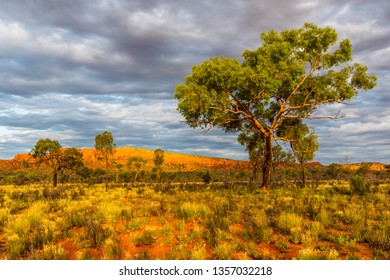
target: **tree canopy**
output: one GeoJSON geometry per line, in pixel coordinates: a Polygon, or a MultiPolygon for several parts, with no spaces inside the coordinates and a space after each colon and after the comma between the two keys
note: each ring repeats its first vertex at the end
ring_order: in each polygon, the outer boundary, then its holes
{"type": "Polygon", "coordinates": [[[154,162],[155,168],[157,172],[157,178],[159,181],[161,177],[162,167],[162,166],[164,162],[164,150],[163,150],[160,148],[159,148],[154,151],[154,162]]]}
{"type": "Polygon", "coordinates": [[[47,164],[52,169],[53,179],[53,186],[55,187],[57,184],[58,173],[63,170],[76,170],[84,166],[82,160],[83,155],[78,149],[72,148],[62,149],[62,147],[57,140],[45,139],[40,139],[35,145],[29,154],[35,159],[37,164],[47,164]]]}
{"type": "Polygon", "coordinates": [[[135,170],[136,168],[136,172],[135,176],[134,181],[136,181],[139,174],[140,169],[147,163],[147,160],[144,159],[140,156],[133,156],[129,158],[128,159],[127,166],[130,170],[134,165],[135,170]]]}
{"type": "Polygon", "coordinates": [[[97,154],[98,159],[103,160],[105,163],[105,185],[107,191],[108,189],[108,172],[109,168],[110,160],[113,156],[115,152],[116,145],[114,142],[113,136],[111,132],[106,131],[101,134],[97,134],[95,137],[95,147],[97,154]]]}
{"type": "Polygon", "coordinates": [[[275,141],[293,142],[297,139],[290,139],[287,134],[278,133],[292,119],[304,120],[310,118],[327,117],[336,118],[340,116],[318,116],[314,114],[320,106],[327,104],[344,103],[357,95],[360,90],[368,90],[376,86],[376,76],[367,73],[368,67],[352,62],[352,45],[349,39],[345,39],[338,42],[338,36],[335,30],[329,27],[320,28],[310,23],[306,23],[300,28],[278,32],[273,30],[261,34],[261,46],[255,50],[245,50],[242,56],[244,61],[240,62],[237,58],[215,57],[194,66],[191,74],[186,77],[184,83],[177,85],[175,91],[175,97],[178,101],[178,110],[184,117],[188,125],[192,127],[201,127],[207,130],[214,126],[218,126],[227,132],[249,129],[258,131],[264,140],[266,153],[263,168],[263,189],[268,190],[270,186],[273,156],[272,145],[275,141]]]}

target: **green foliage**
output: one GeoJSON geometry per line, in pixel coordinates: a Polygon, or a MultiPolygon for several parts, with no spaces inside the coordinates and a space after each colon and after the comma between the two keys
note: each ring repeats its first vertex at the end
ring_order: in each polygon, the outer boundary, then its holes
{"type": "Polygon", "coordinates": [[[301,229],[303,221],[302,217],[296,214],[292,213],[290,213],[282,212],[279,217],[278,222],[278,228],[284,232],[289,232],[293,230],[294,228],[297,229],[301,229]]]}
{"type": "Polygon", "coordinates": [[[95,148],[105,160],[114,154],[115,148],[116,148],[116,144],[114,142],[113,136],[111,132],[106,131],[101,134],[97,134],[95,137],[95,148]]]}
{"type": "Polygon", "coordinates": [[[106,239],[104,246],[103,258],[109,260],[119,260],[123,259],[124,251],[122,247],[118,238],[116,237],[112,237],[114,238],[110,238],[106,239]]]}
{"type": "Polygon", "coordinates": [[[154,164],[156,168],[160,168],[164,162],[164,151],[161,149],[159,148],[154,151],[154,164]]]}
{"type": "Polygon", "coordinates": [[[127,164],[127,166],[130,170],[134,165],[134,167],[136,170],[136,174],[134,180],[136,182],[140,169],[148,162],[141,157],[139,156],[133,156],[129,158],[127,164]]]}
{"type": "Polygon", "coordinates": [[[144,233],[138,236],[134,239],[134,242],[136,246],[141,246],[154,244],[156,242],[157,236],[158,233],[153,229],[148,228],[146,229],[145,229],[144,233]]]}
{"type": "Polygon", "coordinates": [[[106,192],[108,189],[108,177],[109,163],[115,152],[116,145],[114,142],[113,136],[111,132],[106,131],[101,134],[97,134],[95,137],[95,148],[98,154],[97,153],[98,159],[104,160],[106,169],[105,178],[105,182],[106,192]]]}
{"type": "Polygon", "coordinates": [[[39,164],[47,164],[52,169],[53,177],[53,186],[55,187],[57,184],[58,172],[65,170],[73,170],[75,171],[83,167],[82,159],[83,155],[78,149],[74,148],[68,148],[63,150],[61,146],[57,140],[44,139],[40,139],[31,151],[30,154],[36,161],[39,164]]]}
{"type": "Polygon", "coordinates": [[[261,241],[268,242],[272,241],[272,236],[273,232],[271,228],[268,227],[265,215],[263,212],[259,217],[255,217],[247,211],[242,213],[241,221],[242,220],[244,230],[242,231],[243,237],[247,240],[252,241],[257,244],[261,242],[261,241]]]}
{"type": "Polygon", "coordinates": [[[337,260],[339,256],[339,252],[334,249],[327,249],[326,251],[322,251],[317,249],[307,248],[300,250],[298,253],[297,259],[300,260],[337,260]]]}
{"type": "Polygon", "coordinates": [[[55,164],[55,160],[60,156],[62,147],[57,140],[45,139],[40,139],[36,144],[32,150],[31,149],[30,155],[34,158],[38,160],[38,162],[47,162],[51,164],[55,164]]]}
{"type": "Polygon", "coordinates": [[[231,260],[233,255],[232,255],[235,250],[234,246],[235,245],[230,243],[232,242],[220,242],[213,250],[213,258],[217,260],[231,260]]]}
{"type": "Polygon", "coordinates": [[[300,121],[311,116],[321,105],[339,103],[346,101],[356,96],[359,90],[368,90],[376,86],[376,76],[367,74],[367,67],[357,64],[348,64],[352,59],[352,45],[348,39],[344,39],[336,46],[338,37],[336,31],[329,27],[320,28],[313,24],[305,23],[301,29],[285,30],[280,32],[270,31],[261,34],[262,45],[257,49],[252,51],[248,50],[244,51],[242,64],[238,59],[231,59],[223,57],[216,57],[193,67],[191,75],[187,76],[184,83],[176,86],[175,97],[178,101],[178,110],[184,117],[189,126],[194,127],[210,128],[214,126],[218,126],[227,132],[234,131],[250,131],[254,133],[260,133],[266,144],[266,155],[263,167],[263,186],[268,188],[271,180],[272,154],[272,142],[279,140],[287,142],[293,142],[297,140],[280,134],[279,130],[284,128],[286,121],[293,119],[300,121]]]}
{"type": "Polygon", "coordinates": [[[283,259],[291,258],[310,259],[389,259],[389,240],[388,183],[379,184],[377,191],[362,198],[351,193],[336,191],[342,187],[348,187],[348,182],[321,182],[316,190],[309,187],[298,192],[292,181],[286,181],[267,197],[243,191],[247,184],[213,182],[209,185],[190,183],[169,183],[149,185],[136,183],[114,188],[107,192],[101,188],[78,185],[70,185],[59,189],[62,196],[53,200],[50,195],[46,198],[41,195],[42,187],[33,185],[28,187],[0,186],[0,219],[2,223],[0,242],[0,258],[13,259],[61,259],[65,258],[88,259],[283,259]],[[172,192],[163,192],[155,189],[157,185],[166,185],[172,192]],[[143,191],[142,195],[137,195],[138,185],[143,191]],[[81,193],[74,200],[72,193],[81,193]],[[304,248],[298,253],[298,247],[304,248]],[[40,191],[36,197],[35,190],[40,191]]]}
{"type": "MultiPolygon", "coordinates": [[[[252,174],[251,181],[256,183],[258,174],[265,161],[266,157],[266,147],[264,139],[261,133],[248,130],[243,130],[238,137],[238,141],[240,144],[245,146],[249,154],[249,159],[252,170],[252,174]]],[[[273,165],[274,169],[280,164],[289,164],[295,162],[293,154],[284,150],[280,145],[272,145],[273,165]]]]}
{"type": "Polygon", "coordinates": [[[93,219],[88,219],[87,218],[85,227],[85,231],[84,233],[86,238],[90,241],[92,246],[95,247],[102,245],[109,234],[108,230],[103,228],[101,224],[95,220],[93,219]]]}
{"type": "Polygon", "coordinates": [[[161,178],[162,166],[164,162],[164,151],[161,149],[159,148],[154,151],[154,162],[155,168],[157,172],[157,179],[160,180],[161,178]]]}
{"type": "Polygon", "coordinates": [[[7,222],[9,218],[10,212],[10,210],[6,208],[0,208],[0,231],[7,222]]]}
{"type": "Polygon", "coordinates": [[[202,216],[205,216],[209,211],[206,206],[200,203],[186,202],[185,202],[179,207],[178,214],[178,218],[183,219],[186,221],[190,221],[202,216]]]}
{"type": "Polygon", "coordinates": [[[66,252],[64,248],[60,246],[52,244],[48,244],[43,247],[43,259],[46,260],[65,260],[66,258],[66,252]]]}
{"type": "Polygon", "coordinates": [[[203,182],[206,184],[209,184],[211,182],[212,178],[209,171],[206,172],[206,173],[202,175],[203,182]]]}
{"type": "Polygon", "coordinates": [[[356,174],[357,175],[352,176],[350,180],[350,187],[352,192],[359,195],[363,195],[367,193],[368,189],[368,186],[364,177],[364,176],[356,174]]]}

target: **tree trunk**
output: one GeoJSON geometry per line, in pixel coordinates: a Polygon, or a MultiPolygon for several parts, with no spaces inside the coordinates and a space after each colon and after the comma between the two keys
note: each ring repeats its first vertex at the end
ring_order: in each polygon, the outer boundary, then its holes
{"type": "Polygon", "coordinates": [[[306,187],[306,170],[305,165],[304,154],[302,154],[298,159],[301,166],[302,178],[302,188],[306,187]]]}
{"type": "Polygon", "coordinates": [[[265,157],[263,167],[263,178],[262,187],[263,191],[267,194],[269,194],[270,187],[271,183],[272,165],[273,157],[272,145],[272,141],[271,136],[267,136],[266,138],[265,136],[265,142],[266,146],[265,157]]]}
{"type": "Polygon", "coordinates": [[[253,163],[252,168],[252,173],[251,182],[253,183],[257,182],[259,168],[259,164],[260,163],[257,162],[253,163]]]}
{"type": "Polygon", "coordinates": [[[300,163],[301,163],[302,179],[302,187],[305,188],[306,186],[306,175],[305,164],[303,160],[303,158],[300,163]]]}
{"type": "Polygon", "coordinates": [[[58,171],[56,170],[54,170],[53,175],[53,187],[55,188],[57,185],[58,171]]]}
{"type": "Polygon", "coordinates": [[[106,166],[105,181],[105,186],[107,192],[108,190],[108,160],[106,160],[106,166]]]}

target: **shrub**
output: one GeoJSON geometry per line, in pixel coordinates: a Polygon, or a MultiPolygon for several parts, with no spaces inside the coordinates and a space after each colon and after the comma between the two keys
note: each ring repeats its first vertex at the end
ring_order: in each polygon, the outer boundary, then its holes
{"type": "Polygon", "coordinates": [[[185,202],[180,206],[179,210],[178,217],[185,220],[186,221],[190,221],[199,216],[205,216],[208,211],[207,207],[205,205],[197,203],[185,202]]]}
{"type": "Polygon", "coordinates": [[[156,241],[158,236],[158,232],[154,229],[150,228],[146,228],[144,231],[144,233],[134,238],[134,242],[137,247],[141,246],[154,244],[156,241]]]}
{"type": "Polygon", "coordinates": [[[228,260],[232,259],[233,253],[235,251],[234,244],[233,244],[229,242],[225,242],[218,244],[213,250],[213,258],[217,260],[228,260]]]}
{"type": "Polygon", "coordinates": [[[8,246],[9,244],[8,252],[9,258],[14,260],[16,259],[20,259],[23,253],[24,253],[27,251],[27,247],[25,243],[17,234],[14,234],[8,237],[8,246]]]}
{"type": "Polygon", "coordinates": [[[89,250],[87,249],[83,249],[81,250],[76,253],[76,259],[79,260],[92,260],[94,259],[89,250]]]}
{"type": "Polygon", "coordinates": [[[115,238],[110,238],[106,239],[103,253],[104,259],[111,260],[120,260],[123,258],[124,252],[123,248],[122,247],[118,238],[114,237],[115,238]]]}
{"type": "Polygon", "coordinates": [[[372,248],[381,249],[385,251],[390,252],[390,228],[378,228],[380,229],[375,229],[370,231],[367,235],[367,238],[369,243],[372,248]]]}
{"type": "Polygon", "coordinates": [[[279,218],[278,223],[278,228],[284,232],[288,233],[294,228],[301,228],[303,219],[302,218],[302,217],[296,214],[292,213],[290,213],[282,212],[279,218]]]}
{"type": "Polygon", "coordinates": [[[252,241],[258,244],[262,241],[268,242],[272,241],[272,236],[273,232],[272,229],[267,226],[266,221],[265,214],[261,215],[259,216],[261,217],[253,217],[250,213],[246,212],[242,214],[241,218],[243,222],[243,227],[244,229],[242,233],[244,238],[248,240],[252,241]]]}
{"type": "Polygon", "coordinates": [[[321,251],[317,249],[307,248],[306,248],[299,251],[297,257],[298,260],[334,260],[338,259],[339,255],[339,253],[334,249],[328,249],[325,251],[321,251]]]}
{"type": "Polygon", "coordinates": [[[88,219],[86,223],[85,229],[84,232],[86,238],[91,241],[93,247],[97,247],[101,245],[105,240],[108,235],[108,231],[104,229],[101,224],[92,219],[88,219]]]}
{"type": "Polygon", "coordinates": [[[286,250],[290,248],[290,244],[289,244],[288,240],[282,239],[275,243],[276,248],[280,250],[282,252],[286,252],[286,250]]]}
{"type": "Polygon", "coordinates": [[[210,174],[208,170],[206,173],[202,175],[203,182],[206,184],[209,184],[211,182],[211,178],[212,179],[210,174]]]}
{"type": "Polygon", "coordinates": [[[206,259],[206,244],[204,243],[196,243],[194,247],[191,251],[191,257],[190,255],[191,260],[202,260],[206,259]]]}
{"type": "Polygon", "coordinates": [[[48,244],[43,247],[43,259],[48,260],[65,260],[66,258],[66,252],[64,248],[58,245],[59,246],[52,244],[48,244]]]}
{"type": "Polygon", "coordinates": [[[9,218],[10,213],[9,209],[2,208],[1,210],[0,208],[0,229],[5,225],[9,218]]]}
{"type": "Polygon", "coordinates": [[[352,193],[360,195],[364,195],[368,190],[368,186],[364,177],[365,176],[359,175],[355,175],[351,177],[350,182],[350,186],[352,193]]]}

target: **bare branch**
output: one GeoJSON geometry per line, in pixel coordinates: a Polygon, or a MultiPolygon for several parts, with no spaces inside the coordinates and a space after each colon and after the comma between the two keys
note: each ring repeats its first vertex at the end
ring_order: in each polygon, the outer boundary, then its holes
{"type": "Polygon", "coordinates": [[[246,103],[248,107],[252,104],[251,103],[262,98],[264,96],[265,92],[266,91],[263,91],[256,96],[251,99],[247,102],[246,103]]]}
{"type": "Polygon", "coordinates": [[[326,119],[335,120],[340,119],[345,117],[346,116],[341,114],[340,115],[341,111],[340,109],[337,114],[333,117],[329,116],[320,116],[312,117],[308,117],[306,118],[310,120],[319,119],[326,119]]]}

